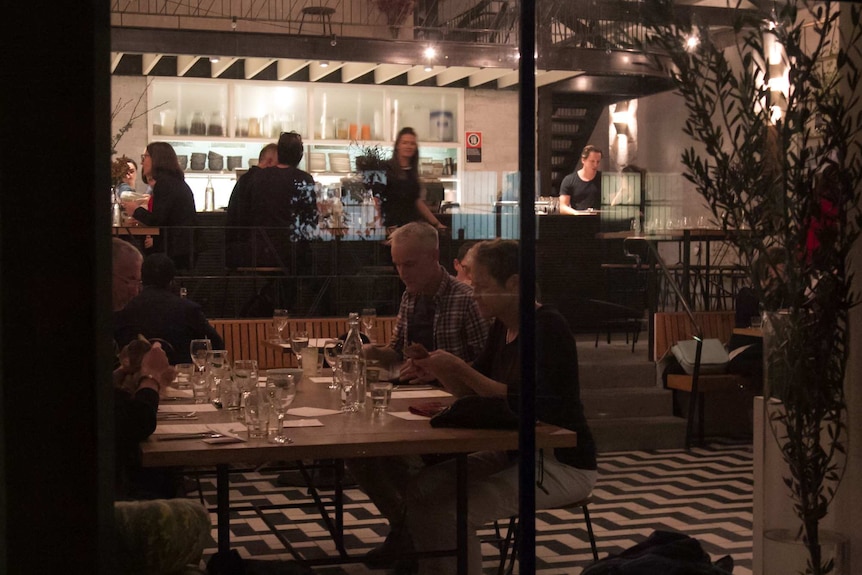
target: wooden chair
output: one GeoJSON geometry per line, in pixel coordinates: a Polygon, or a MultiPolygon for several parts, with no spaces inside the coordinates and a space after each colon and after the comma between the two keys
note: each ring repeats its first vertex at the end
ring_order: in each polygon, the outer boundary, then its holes
{"type": "MultiPolygon", "coordinates": [[[[698,365],[693,374],[667,374],[667,388],[692,394],[690,398],[687,422],[685,445],[687,449],[691,446],[694,424],[697,420],[699,439],[702,443],[704,436],[704,393],[736,391],[750,386],[752,382],[745,376],[727,373],[717,374],[700,374],[698,365]]],[[[677,342],[694,338],[693,327],[687,314],[683,312],[655,313],[654,357],[658,359],[663,357],[677,342]]],[[[694,319],[702,329],[704,338],[715,338],[726,344],[732,335],[735,322],[735,315],[733,311],[717,311],[715,312],[693,312],[694,319]]]]}
{"type": "MultiPolygon", "coordinates": [[[[500,562],[498,568],[498,575],[512,574],[517,556],[517,552],[519,540],[519,533],[518,516],[513,516],[509,518],[506,535],[502,536],[498,520],[494,522],[495,536],[491,541],[498,545],[500,552],[500,562]],[[506,566],[508,558],[508,568],[506,566]]],[[[571,504],[554,507],[554,509],[560,509],[571,510],[579,508],[582,510],[594,561],[598,561],[598,555],[596,542],[591,522],[588,506],[592,501],[592,495],[571,504]]]]}

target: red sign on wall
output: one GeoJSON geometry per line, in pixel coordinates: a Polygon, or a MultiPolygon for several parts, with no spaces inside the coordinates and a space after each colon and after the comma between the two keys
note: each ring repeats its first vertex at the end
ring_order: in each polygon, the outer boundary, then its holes
{"type": "Polygon", "coordinates": [[[466,162],[471,163],[482,163],[482,133],[477,131],[469,131],[465,133],[466,149],[466,162]]]}

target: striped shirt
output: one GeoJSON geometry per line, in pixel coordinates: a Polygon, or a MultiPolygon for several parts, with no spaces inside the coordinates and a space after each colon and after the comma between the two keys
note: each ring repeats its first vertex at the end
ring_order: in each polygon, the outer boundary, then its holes
{"type": "MultiPolygon", "coordinates": [[[[442,279],[437,291],[433,297],[435,308],[433,324],[433,349],[441,349],[453,354],[468,362],[472,362],[483,348],[487,338],[490,323],[481,317],[477,306],[472,297],[472,287],[452,278],[441,265],[442,279]]],[[[403,360],[403,348],[411,343],[409,332],[409,320],[413,315],[418,294],[412,294],[405,290],[403,294],[390,346],[403,360]]]]}

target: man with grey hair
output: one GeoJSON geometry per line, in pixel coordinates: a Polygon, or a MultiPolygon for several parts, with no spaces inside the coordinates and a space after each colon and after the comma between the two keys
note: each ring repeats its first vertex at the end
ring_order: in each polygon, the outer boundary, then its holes
{"type": "MultiPolygon", "coordinates": [[[[490,323],[481,317],[470,286],[455,279],[439,264],[438,231],[428,223],[412,222],[398,228],[390,237],[392,261],[406,288],[403,294],[391,343],[386,347],[365,346],[366,359],[377,359],[385,366],[395,366],[404,359],[404,347],[420,342],[428,351],[444,350],[470,363],[484,347],[490,323]]],[[[349,469],[359,485],[390,523],[390,533],[382,546],[369,553],[365,562],[369,567],[378,568],[392,565],[391,554],[412,548],[404,522],[406,506],[403,497],[406,487],[424,465],[422,457],[407,457],[367,458],[348,461],[349,469]]],[[[400,379],[417,383],[434,381],[434,377],[418,375],[411,358],[401,366],[400,379]]]]}
{"type": "MultiPolygon", "coordinates": [[[[452,278],[439,262],[438,232],[435,228],[425,222],[412,222],[397,229],[390,238],[392,260],[401,279],[405,285],[392,339],[388,347],[367,346],[366,354],[369,359],[377,359],[385,366],[392,366],[404,360],[403,348],[411,344],[420,343],[429,351],[443,349],[470,363],[484,346],[488,331],[488,322],[481,318],[469,286],[452,278]]],[[[401,371],[401,380],[416,380],[411,363],[408,359],[401,371]]]]}
{"type": "Polygon", "coordinates": [[[141,288],[141,269],[143,257],[138,248],[126,241],[112,237],[112,310],[116,312],[124,308],[129,301],[139,294],[141,288]]]}

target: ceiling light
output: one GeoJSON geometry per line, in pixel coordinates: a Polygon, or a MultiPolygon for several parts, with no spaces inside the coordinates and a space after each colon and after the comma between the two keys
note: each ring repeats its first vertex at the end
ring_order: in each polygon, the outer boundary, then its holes
{"type": "Polygon", "coordinates": [[[690,52],[695,50],[699,47],[700,43],[700,38],[695,32],[686,36],[684,45],[686,50],[690,52]]]}
{"type": "Polygon", "coordinates": [[[433,59],[436,55],[436,51],[432,46],[431,48],[430,46],[426,48],[424,52],[424,56],[428,59],[433,59]]]}
{"type": "Polygon", "coordinates": [[[212,56],[214,57],[210,57],[209,60],[212,63],[217,63],[220,61],[220,57],[216,56],[212,56]]]}
{"type": "Polygon", "coordinates": [[[319,65],[320,65],[321,68],[326,68],[329,66],[329,62],[327,61],[320,61],[319,65]]]}
{"type": "Polygon", "coordinates": [[[433,67],[429,64],[428,64],[424,67],[424,71],[427,72],[431,72],[433,71],[433,67]]]}

